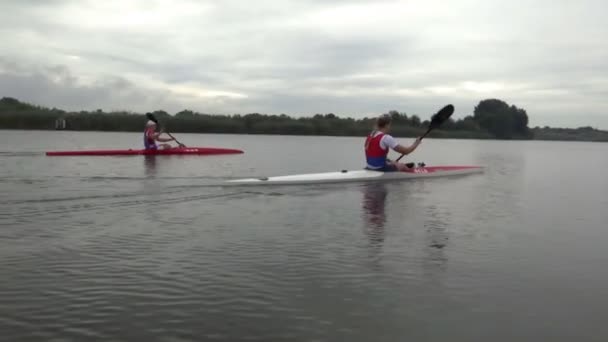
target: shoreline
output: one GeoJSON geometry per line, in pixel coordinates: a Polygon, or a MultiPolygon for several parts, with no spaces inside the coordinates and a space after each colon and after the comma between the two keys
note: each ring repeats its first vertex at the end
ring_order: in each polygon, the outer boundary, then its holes
{"type": "MultiPolygon", "coordinates": [[[[575,142],[608,143],[608,140],[575,139],[543,138],[530,138],[526,139],[522,138],[502,139],[490,137],[469,137],[447,136],[437,136],[429,135],[424,139],[443,140],[468,140],[518,142],[524,141],[575,142]]],[[[320,137],[343,138],[362,138],[362,135],[334,135],[312,134],[269,133],[251,133],[229,132],[193,132],[171,131],[172,134],[189,134],[212,135],[241,135],[277,137],[283,136],[287,137],[291,136],[296,137],[320,137]]],[[[46,129],[41,129],[35,128],[31,129],[17,128],[0,128],[0,131],[47,132],[74,132],[83,133],[87,132],[98,133],[130,133],[139,134],[143,132],[132,130],[96,130],[46,129]]],[[[415,139],[417,136],[405,136],[394,134],[395,138],[402,139],[415,139]]],[[[568,129],[572,131],[577,129],[568,129]]]]}

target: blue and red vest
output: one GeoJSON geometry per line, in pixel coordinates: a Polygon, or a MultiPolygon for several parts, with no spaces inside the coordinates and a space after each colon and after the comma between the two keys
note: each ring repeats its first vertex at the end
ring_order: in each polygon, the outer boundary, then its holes
{"type": "Polygon", "coordinates": [[[375,136],[376,131],[373,131],[367,138],[365,144],[365,152],[367,164],[367,167],[371,169],[377,169],[382,168],[386,166],[387,158],[389,151],[388,149],[385,150],[381,147],[380,143],[385,134],[380,132],[375,136]]]}
{"type": "Polygon", "coordinates": [[[145,149],[155,149],[158,147],[157,146],[154,139],[150,137],[154,132],[155,134],[155,128],[153,127],[147,127],[144,132],[144,145],[145,149]]]}

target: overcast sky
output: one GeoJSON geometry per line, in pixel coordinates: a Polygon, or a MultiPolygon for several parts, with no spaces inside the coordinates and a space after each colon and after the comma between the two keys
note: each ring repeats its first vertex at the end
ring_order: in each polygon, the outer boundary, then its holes
{"type": "Polygon", "coordinates": [[[163,1],[159,0],[2,0],[0,9],[0,96],[10,96],[37,104],[68,109],[94,109],[144,111],[163,109],[173,113],[182,109],[211,113],[264,113],[298,115],[333,112],[338,115],[359,117],[379,114],[394,109],[425,118],[447,103],[454,103],[457,118],[471,114],[475,105],[484,98],[499,98],[528,110],[531,125],[575,127],[586,125],[608,129],[608,25],[605,20],[608,1],[544,0],[519,1],[511,0],[426,0],[422,1],[270,0],[163,1]]]}

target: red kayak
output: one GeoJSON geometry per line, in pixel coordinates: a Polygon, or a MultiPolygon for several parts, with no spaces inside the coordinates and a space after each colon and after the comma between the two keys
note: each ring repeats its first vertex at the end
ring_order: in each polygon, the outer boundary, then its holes
{"type": "Polygon", "coordinates": [[[238,154],[245,153],[241,150],[222,148],[194,147],[177,147],[177,148],[153,150],[138,149],[118,150],[94,150],[72,151],[58,151],[46,152],[46,156],[119,156],[142,155],[211,155],[234,154],[238,154]]]}

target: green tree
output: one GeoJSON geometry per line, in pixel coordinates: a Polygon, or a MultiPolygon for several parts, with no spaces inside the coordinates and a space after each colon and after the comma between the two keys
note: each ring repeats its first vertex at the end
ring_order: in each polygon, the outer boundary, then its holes
{"type": "Polygon", "coordinates": [[[196,115],[198,115],[197,114],[190,110],[183,110],[175,114],[175,117],[192,117],[196,115]]]}
{"type": "Polygon", "coordinates": [[[421,119],[416,115],[412,115],[414,116],[410,117],[410,125],[414,127],[420,127],[422,123],[421,124],[421,119]]]}
{"type": "Polygon", "coordinates": [[[515,106],[510,106],[504,101],[497,99],[487,99],[480,101],[475,108],[473,118],[478,125],[489,132],[497,138],[503,139],[522,138],[529,138],[528,119],[526,111],[515,106]]]}

